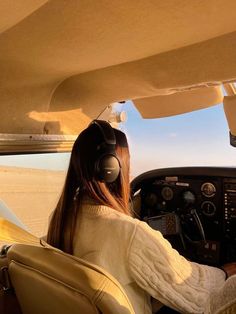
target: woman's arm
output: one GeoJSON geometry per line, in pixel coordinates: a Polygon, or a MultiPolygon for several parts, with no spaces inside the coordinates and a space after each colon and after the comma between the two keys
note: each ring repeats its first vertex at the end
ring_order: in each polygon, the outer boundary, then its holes
{"type": "Polygon", "coordinates": [[[155,231],[143,222],[139,222],[137,226],[136,231],[133,236],[129,250],[128,261],[131,274],[136,283],[149,293],[153,297],[157,299],[166,305],[184,313],[203,313],[207,300],[211,292],[221,287],[225,281],[225,272],[217,268],[191,262],[187,260],[171,247],[170,243],[165,239],[159,231],[155,231]]]}

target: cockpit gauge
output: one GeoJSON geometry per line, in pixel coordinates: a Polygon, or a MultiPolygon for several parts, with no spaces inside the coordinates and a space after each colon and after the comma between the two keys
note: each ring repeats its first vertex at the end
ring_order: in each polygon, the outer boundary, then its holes
{"type": "Polygon", "coordinates": [[[201,206],[202,212],[205,215],[210,217],[215,215],[216,211],[216,207],[214,203],[209,201],[204,201],[206,202],[203,202],[201,206]]]}
{"type": "Polygon", "coordinates": [[[209,182],[206,182],[202,184],[201,187],[201,191],[204,196],[209,198],[214,196],[216,192],[216,188],[215,185],[209,182]]]}
{"type": "Polygon", "coordinates": [[[184,192],[183,195],[183,199],[186,204],[191,205],[189,204],[194,204],[196,199],[195,195],[190,191],[188,190],[184,192]]]}
{"type": "Polygon", "coordinates": [[[161,190],[161,194],[164,200],[169,201],[173,199],[174,193],[172,189],[170,187],[166,186],[161,190]]]}
{"type": "Polygon", "coordinates": [[[154,193],[148,193],[145,198],[145,202],[147,206],[152,207],[154,207],[157,203],[158,199],[156,194],[154,193]]]}

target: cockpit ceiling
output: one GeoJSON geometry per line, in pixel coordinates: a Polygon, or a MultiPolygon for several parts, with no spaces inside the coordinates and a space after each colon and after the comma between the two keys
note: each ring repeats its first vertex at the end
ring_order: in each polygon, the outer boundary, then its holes
{"type": "MultiPolygon", "coordinates": [[[[18,2],[11,0],[0,2],[0,107],[2,120],[0,126],[0,133],[35,134],[76,134],[106,106],[113,102],[132,99],[140,103],[144,100],[153,104],[152,98],[196,88],[219,85],[223,82],[236,81],[236,0],[201,0],[197,1],[179,0],[153,1],[139,0],[114,1],[102,0],[50,0],[28,0],[18,2]],[[82,117],[81,124],[76,121],[82,117]],[[68,117],[71,112],[72,120],[68,117]]],[[[176,103],[174,112],[183,113],[183,104],[176,103]]],[[[166,105],[165,100],[159,107],[161,115],[166,105]]],[[[204,106],[215,104],[208,100],[204,106]]]]}

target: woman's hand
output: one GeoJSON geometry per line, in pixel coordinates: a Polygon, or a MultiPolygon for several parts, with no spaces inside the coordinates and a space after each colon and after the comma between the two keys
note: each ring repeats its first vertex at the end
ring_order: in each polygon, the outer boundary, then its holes
{"type": "Polygon", "coordinates": [[[224,270],[227,275],[227,279],[228,278],[231,276],[236,274],[236,262],[231,262],[233,263],[228,263],[223,265],[223,266],[220,268],[224,270]]]}

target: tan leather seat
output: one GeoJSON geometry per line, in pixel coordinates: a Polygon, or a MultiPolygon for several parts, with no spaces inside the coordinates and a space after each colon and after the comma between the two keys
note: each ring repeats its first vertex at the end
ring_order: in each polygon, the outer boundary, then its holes
{"type": "Polygon", "coordinates": [[[117,281],[110,275],[102,269],[81,259],[72,256],[51,248],[40,247],[20,244],[15,244],[10,249],[7,254],[9,262],[9,274],[21,307],[23,314],[91,314],[95,313],[118,314],[134,314],[134,311],[125,292],[117,281]]]}

